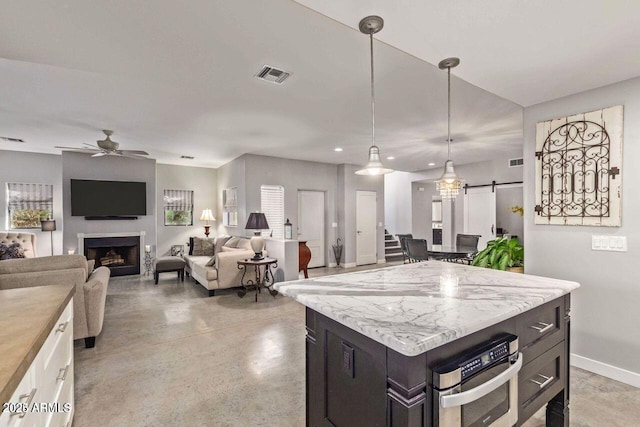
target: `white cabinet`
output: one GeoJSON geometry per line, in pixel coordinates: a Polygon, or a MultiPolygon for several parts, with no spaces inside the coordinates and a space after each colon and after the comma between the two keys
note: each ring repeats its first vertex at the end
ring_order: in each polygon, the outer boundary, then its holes
{"type": "Polygon", "coordinates": [[[16,390],[8,403],[10,411],[3,411],[0,415],[0,427],[39,427],[43,426],[64,427],[71,425],[73,414],[74,396],[73,333],[73,300],[71,300],[54,326],[16,390]]]}

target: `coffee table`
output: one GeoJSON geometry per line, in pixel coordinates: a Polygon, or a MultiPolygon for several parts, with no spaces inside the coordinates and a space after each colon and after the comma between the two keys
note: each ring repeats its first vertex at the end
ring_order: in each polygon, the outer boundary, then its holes
{"type": "Polygon", "coordinates": [[[271,288],[275,282],[275,279],[272,270],[277,269],[277,259],[268,257],[258,260],[248,259],[237,261],[238,269],[243,269],[243,274],[241,280],[242,289],[237,293],[240,298],[244,297],[249,290],[255,290],[255,302],[257,302],[258,295],[261,291],[261,287],[267,289],[274,298],[278,293],[276,290],[271,288]],[[255,274],[255,279],[244,279],[247,273],[252,267],[255,274]]]}

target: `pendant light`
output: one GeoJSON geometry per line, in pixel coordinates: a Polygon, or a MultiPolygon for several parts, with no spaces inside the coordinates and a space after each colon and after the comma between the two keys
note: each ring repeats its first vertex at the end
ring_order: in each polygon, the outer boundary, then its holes
{"type": "Polygon", "coordinates": [[[448,130],[447,134],[448,152],[448,159],[445,163],[444,168],[444,172],[440,179],[436,181],[436,189],[440,194],[443,199],[452,199],[456,197],[463,184],[463,180],[456,175],[453,162],[451,159],[451,142],[452,142],[450,133],[451,123],[451,69],[457,66],[460,62],[459,58],[452,57],[442,60],[439,64],[439,69],[447,69],[448,87],[448,130]]]}
{"type": "Polygon", "coordinates": [[[380,175],[389,173],[394,171],[391,169],[385,168],[381,161],[379,147],[375,145],[375,103],[374,80],[373,42],[373,34],[381,31],[384,25],[383,19],[378,16],[367,16],[360,21],[359,28],[362,33],[369,35],[370,41],[371,67],[371,102],[372,124],[372,144],[369,149],[368,162],[363,169],[354,172],[359,175],[380,175]]]}

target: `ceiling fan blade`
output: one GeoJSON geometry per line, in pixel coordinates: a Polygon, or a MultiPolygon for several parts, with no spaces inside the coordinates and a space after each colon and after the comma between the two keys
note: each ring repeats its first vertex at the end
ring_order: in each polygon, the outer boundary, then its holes
{"type": "Polygon", "coordinates": [[[121,153],[126,154],[142,155],[145,156],[150,154],[146,152],[138,150],[119,150],[121,153]]]}
{"type": "Polygon", "coordinates": [[[103,152],[99,152],[97,153],[92,155],[91,157],[100,157],[108,155],[108,154],[103,152]]]}
{"type": "Polygon", "coordinates": [[[69,150],[79,152],[90,153],[94,153],[99,151],[98,149],[94,149],[75,147],[70,147],[57,146],[53,147],[56,148],[64,150],[69,150]]]}
{"type": "Polygon", "coordinates": [[[90,147],[94,149],[98,149],[100,148],[96,145],[95,144],[83,143],[83,145],[90,147]]]}
{"type": "Polygon", "coordinates": [[[148,158],[140,155],[127,153],[128,152],[124,152],[120,155],[123,157],[131,158],[136,159],[141,159],[148,160],[148,158]]]}

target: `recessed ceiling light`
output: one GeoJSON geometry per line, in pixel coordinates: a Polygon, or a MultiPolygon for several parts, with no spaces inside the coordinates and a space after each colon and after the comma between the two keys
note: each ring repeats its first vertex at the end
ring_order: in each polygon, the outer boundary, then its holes
{"type": "Polygon", "coordinates": [[[343,150],[342,148],[338,147],[334,148],[334,151],[337,152],[342,152],[343,150]]]}
{"type": "Polygon", "coordinates": [[[432,163],[428,163],[428,166],[435,166],[435,163],[431,162],[432,163]]]}
{"type": "Polygon", "coordinates": [[[181,158],[184,159],[188,159],[190,160],[195,158],[192,156],[182,155],[181,158]]]}
{"type": "Polygon", "coordinates": [[[392,156],[390,156],[386,158],[388,159],[386,160],[393,160],[396,158],[392,156]]]}

